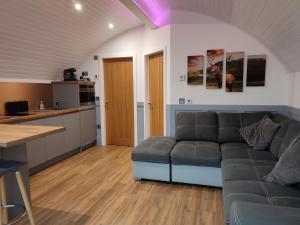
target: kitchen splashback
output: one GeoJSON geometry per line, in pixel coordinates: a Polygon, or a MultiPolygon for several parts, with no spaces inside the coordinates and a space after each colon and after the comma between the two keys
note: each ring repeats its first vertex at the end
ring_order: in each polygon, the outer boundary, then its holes
{"type": "Polygon", "coordinates": [[[40,100],[43,100],[45,107],[49,108],[52,107],[52,93],[51,84],[37,83],[12,83],[0,82],[0,115],[4,115],[5,112],[4,107],[5,102],[9,101],[26,100],[29,102],[29,110],[39,109],[38,108],[40,100]]]}

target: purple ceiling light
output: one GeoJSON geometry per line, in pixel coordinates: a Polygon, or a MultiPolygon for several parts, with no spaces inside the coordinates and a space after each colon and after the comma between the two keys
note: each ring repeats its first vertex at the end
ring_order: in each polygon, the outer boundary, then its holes
{"type": "Polygon", "coordinates": [[[167,23],[168,21],[169,14],[169,10],[166,8],[160,5],[157,0],[133,0],[133,1],[140,10],[158,27],[159,27],[167,23]]]}

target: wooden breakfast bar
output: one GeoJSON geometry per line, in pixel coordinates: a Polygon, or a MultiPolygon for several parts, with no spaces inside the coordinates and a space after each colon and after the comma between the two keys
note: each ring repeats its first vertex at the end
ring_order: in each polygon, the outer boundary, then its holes
{"type": "MultiPolygon", "coordinates": [[[[54,134],[65,130],[65,128],[60,126],[35,126],[29,125],[7,124],[0,124],[0,158],[6,160],[15,160],[27,163],[27,157],[26,142],[42,137],[54,134]]],[[[5,176],[6,184],[7,196],[7,200],[8,204],[13,205],[24,205],[16,179],[13,173],[5,176]]],[[[30,199],[30,195],[29,176],[28,167],[26,165],[21,168],[21,172],[28,194],[30,199]]],[[[14,207],[9,209],[9,218],[13,218],[24,213],[23,207],[14,207]]]]}

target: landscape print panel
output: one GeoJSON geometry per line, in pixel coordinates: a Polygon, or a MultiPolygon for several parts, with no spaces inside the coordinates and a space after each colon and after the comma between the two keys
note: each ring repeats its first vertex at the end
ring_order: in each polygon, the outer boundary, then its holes
{"type": "Polygon", "coordinates": [[[243,84],[244,64],[244,59],[245,53],[243,52],[227,52],[226,55],[226,92],[242,92],[243,90],[243,84]]]}
{"type": "Polygon", "coordinates": [[[247,86],[265,86],[265,82],[266,62],[266,55],[260,54],[262,55],[250,55],[248,56],[247,67],[247,86]]]}
{"type": "Polygon", "coordinates": [[[202,55],[198,55],[200,56],[188,56],[188,76],[187,81],[188,85],[203,85],[203,79],[204,61],[204,56],[202,55]]]}
{"type": "Polygon", "coordinates": [[[223,78],[223,67],[224,53],[224,49],[217,49],[213,50],[208,50],[207,53],[207,66],[206,85],[207,89],[220,89],[222,88],[223,78]]]}

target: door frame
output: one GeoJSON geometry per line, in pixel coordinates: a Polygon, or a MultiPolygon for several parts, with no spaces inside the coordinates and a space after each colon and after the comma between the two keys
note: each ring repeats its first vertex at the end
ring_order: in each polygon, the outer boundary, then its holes
{"type": "Polygon", "coordinates": [[[103,54],[99,55],[100,71],[100,86],[100,90],[101,96],[100,100],[101,124],[101,137],[102,145],[106,145],[106,122],[105,101],[105,97],[104,70],[104,59],[125,58],[132,58],[133,64],[133,103],[134,111],[133,109],[134,115],[134,146],[138,145],[137,144],[137,102],[136,104],[137,96],[137,62],[136,64],[137,58],[137,54],[133,52],[128,52],[130,53],[109,54],[103,54]]]}
{"type": "Polygon", "coordinates": [[[145,94],[144,107],[144,139],[148,138],[150,135],[150,115],[149,111],[150,111],[148,103],[149,101],[149,78],[148,80],[149,75],[148,72],[149,56],[154,54],[157,53],[163,53],[163,92],[164,94],[163,99],[164,103],[163,105],[164,109],[163,118],[164,131],[164,135],[166,135],[167,131],[167,122],[166,117],[167,111],[166,113],[167,107],[166,108],[167,102],[167,47],[165,46],[163,47],[157,48],[146,51],[143,53],[144,63],[144,83],[145,89],[144,96],[145,94]]]}

